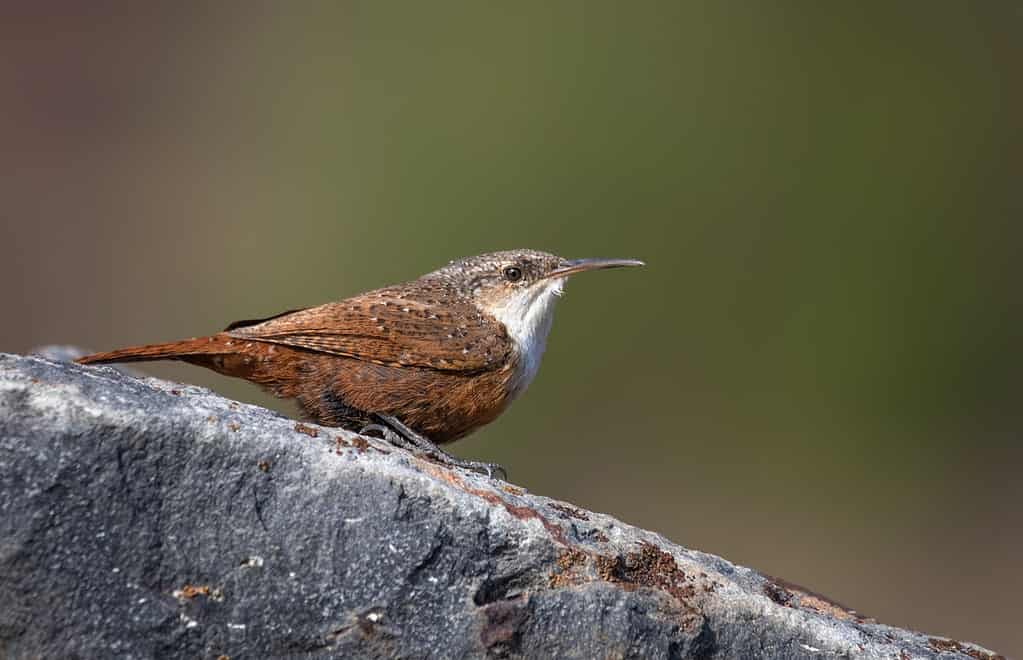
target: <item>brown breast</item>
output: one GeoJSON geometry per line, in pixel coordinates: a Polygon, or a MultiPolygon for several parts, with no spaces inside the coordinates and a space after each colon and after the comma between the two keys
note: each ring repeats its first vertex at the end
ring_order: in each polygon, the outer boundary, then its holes
{"type": "MultiPolygon", "coordinates": [[[[303,410],[316,422],[326,425],[351,427],[373,421],[367,413],[380,413],[394,416],[438,444],[455,440],[494,420],[510,403],[509,384],[515,371],[516,360],[512,360],[501,368],[472,373],[448,372],[424,368],[381,365],[346,357],[305,353],[295,376],[299,385],[276,389],[279,395],[296,397],[303,410]]],[[[280,352],[291,352],[285,348],[280,352]]]]}

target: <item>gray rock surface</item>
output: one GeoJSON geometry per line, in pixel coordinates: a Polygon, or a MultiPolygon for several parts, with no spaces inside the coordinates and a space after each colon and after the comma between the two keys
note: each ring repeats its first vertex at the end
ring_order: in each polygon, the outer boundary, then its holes
{"type": "Polygon", "coordinates": [[[682,548],[651,532],[472,473],[451,470],[376,440],[333,429],[298,423],[261,408],[233,402],[200,388],[31,357],[0,354],[0,656],[61,658],[474,657],[653,658],[997,658],[978,646],[877,624],[807,591],[719,558],[682,548]]]}

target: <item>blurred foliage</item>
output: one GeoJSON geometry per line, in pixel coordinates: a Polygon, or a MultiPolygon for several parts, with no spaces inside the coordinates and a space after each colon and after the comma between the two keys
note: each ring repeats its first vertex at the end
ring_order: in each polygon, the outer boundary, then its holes
{"type": "MultiPolygon", "coordinates": [[[[0,349],[23,351],[46,341],[85,344],[98,349],[209,333],[231,321],[335,299],[421,274],[459,256],[515,246],[545,249],[569,256],[639,257],[647,269],[581,276],[567,288],[540,377],[501,420],[455,447],[459,453],[506,464],[516,483],[662,531],[673,539],[809,585],[886,621],[974,639],[1006,652],[1023,649],[1019,620],[1021,414],[1017,402],[1021,325],[1019,278],[1023,11],[1018,3],[526,2],[437,2],[108,4],[53,14],[30,8],[4,10],[0,135],[5,144],[0,255],[5,314],[0,349]]],[[[228,395],[292,411],[249,387],[189,367],[153,365],[151,373],[208,385],[228,395]]]]}

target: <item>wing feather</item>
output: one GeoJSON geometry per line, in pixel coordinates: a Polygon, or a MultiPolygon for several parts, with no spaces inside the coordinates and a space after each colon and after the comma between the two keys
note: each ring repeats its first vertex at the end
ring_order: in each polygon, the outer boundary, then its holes
{"type": "Polygon", "coordinates": [[[384,289],[351,299],[283,314],[253,325],[239,326],[232,324],[226,333],[234,338],[271,343],[353,358],[382,365],[424,367],[445,371],[470,372],[492,368],[506,360],[511,349],[511,342],[502,324],[468,304],[442,305],[433,299],[420,300],[398,291],[384,289]]]}

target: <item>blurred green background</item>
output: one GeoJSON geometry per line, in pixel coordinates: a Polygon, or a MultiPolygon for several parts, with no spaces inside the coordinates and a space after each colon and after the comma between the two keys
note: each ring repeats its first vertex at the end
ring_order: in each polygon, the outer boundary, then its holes
{"type": "MultiPolygon", "coordinates": [[[[1023,655],[1020,368],[1020,174],[1023,169],[1023,6],[1016,2],[544,2],[463,2],[63,4],[59,12],[30,3],[5,4],[0,21],[0,290],[3,305],[0,350],[23,352],[40,343],[72,343],[99,349],[207,334],[231,322],[331,300],[416,276],[463,255],[520,246],[564,255],[643,258],[647,269],[585,275],[572,281],[560,306],[542,371],[530,390],[502,419],[454,447],[461,455],[504,463],[516,484],[659,531],[674,541],[795,581],[890,623],[981,642],[1004,653],[1023,655]]],[[[146,371],[291,412],[250,386],[184,365],[154,365],[146,371]]]]}

